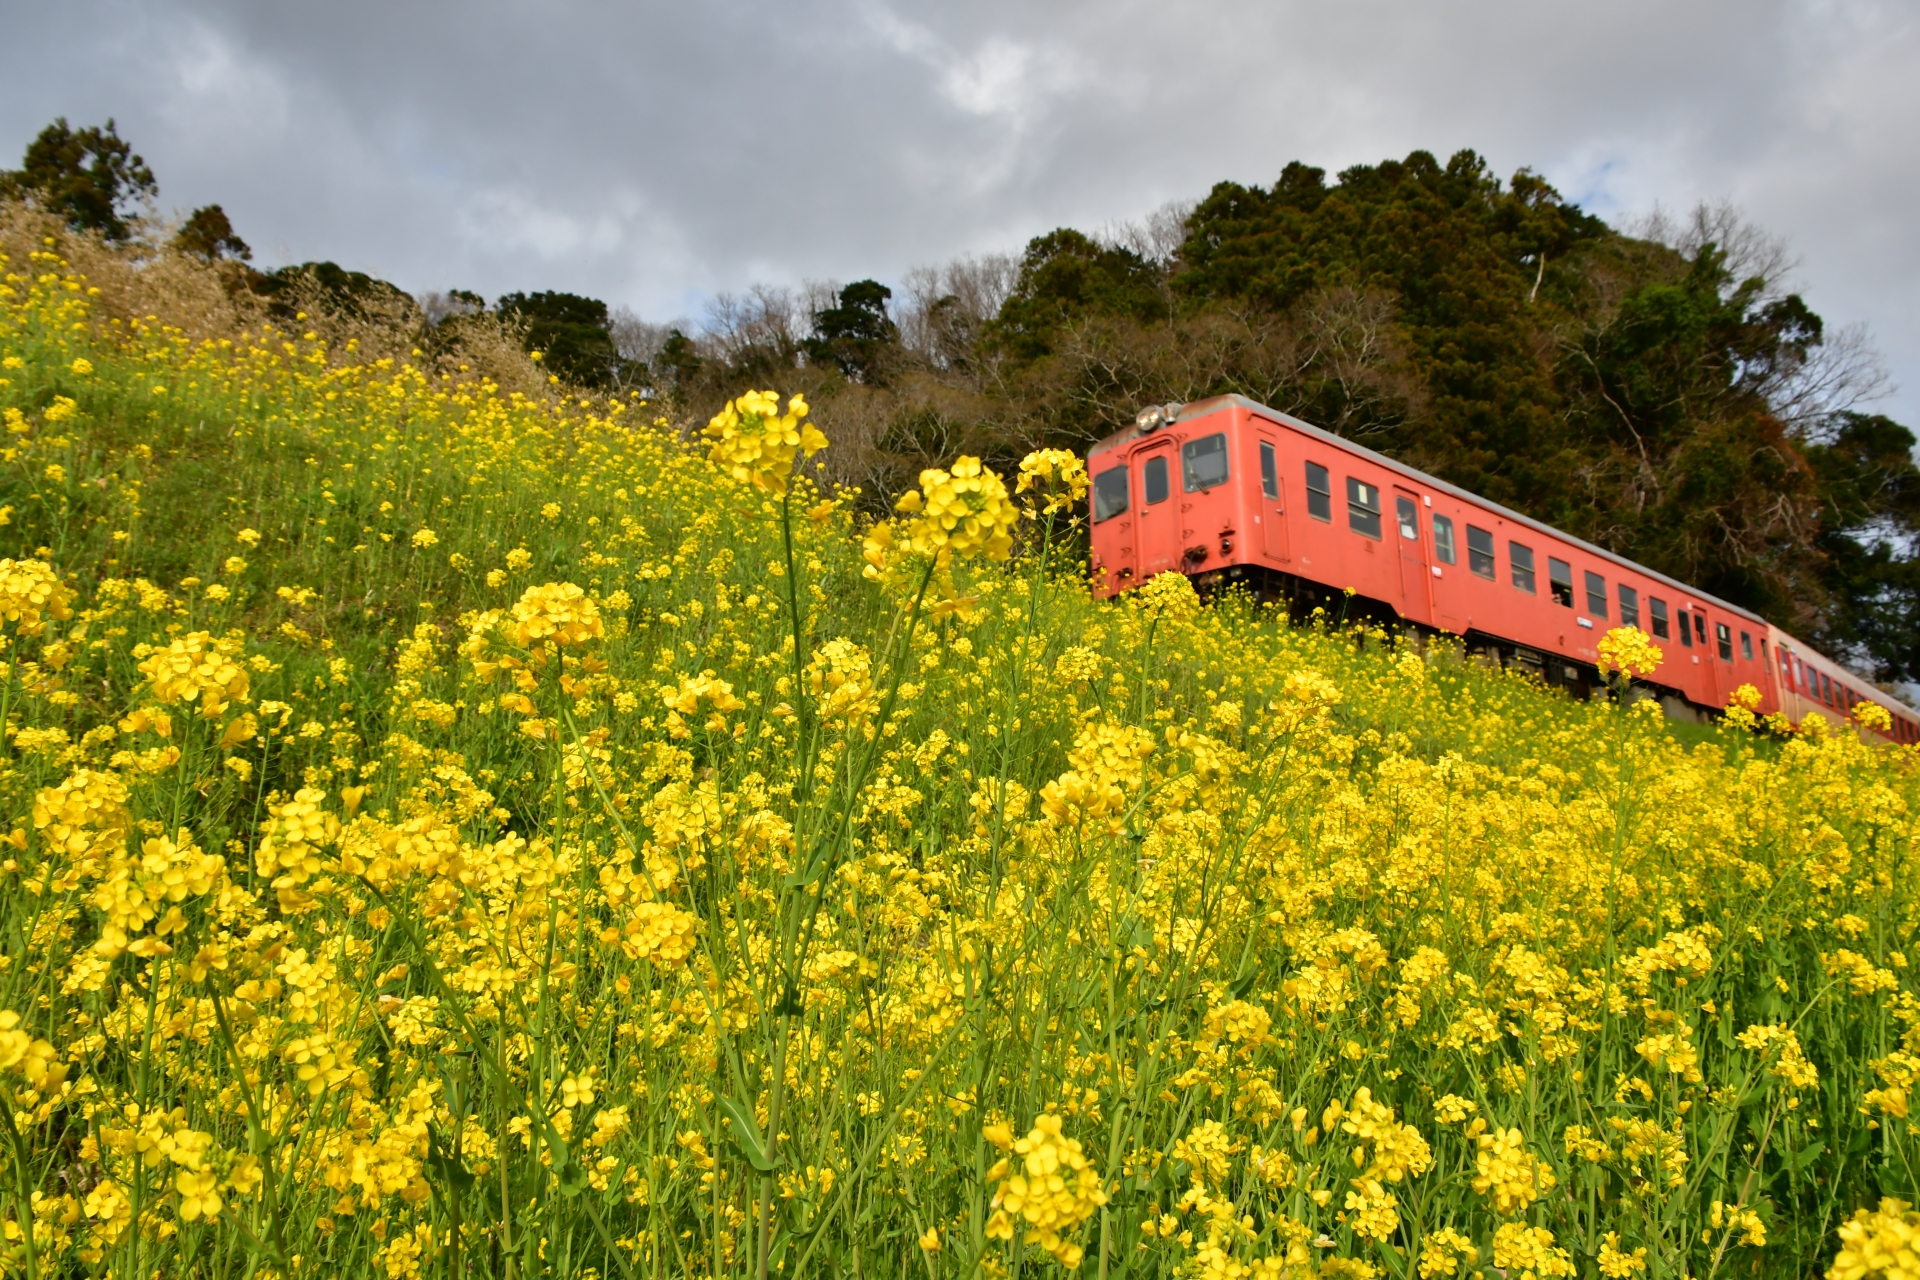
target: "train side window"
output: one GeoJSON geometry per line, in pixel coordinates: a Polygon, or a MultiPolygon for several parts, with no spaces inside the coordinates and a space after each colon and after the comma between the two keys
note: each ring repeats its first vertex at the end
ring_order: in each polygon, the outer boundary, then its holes
{"type": "Polygon", "coordinates": [[[1690,625],[1690,616],[1687,610],[1681,609],[1678,613],[1678,629],[1680,641],[1683,647],[1689,648],[1693,647],[1692,631],[1690,625]]]}
{"type": "Polygon", "coordinates": [[[1515,588],[1531,594],[1536,592],[1535,563],[1532,549],[1522,544],[1510,541],[1509,545],[1512,583],[1515,588]]]}
{"type": "Polygon", "coordinates": [[[1661,639],[1670,639],[1668,614],[1666,602],[1659,598],[1649,597],[1648,602],[1652,632],[1655,637],[1661,639]]]}
{"type": "Polygon", "coordinates": [[[1568,562],[1550,556],[1549,565],[1550,594],[1554,603],[1571,608],[1573,604],[1573,590],[1571,568],[1568,562]]]}
{"type": "Polygon", "coordinates": [[[1833,694],[1833,687],[1830,677],[1825,673],[1820,673],[1819,680],[1820,680],[1822,700],[1829,706],[1834,705],[1833,694]]]}
{"type": "Polygon", "coordinates": [[[1308,514],[1313,518],[1325,522],[1331,522],[1331,492],[1328,468],[1308,461],[1305,465],[1308,514]]]}
{"type": "Polygon", "coordinates": [[[1719,656],[1724,661],[1732,662],[1733,652],[1732,632],[1727,623],[1715,623],[1715,632],[1719,656]]]}
{"type": "Polygon", "coordinates": [[[1470,572],[1491,581],[1495,578],[1495,556],[1492,532],[1468,524],[1467,529],[1467,538],[1470,572]]]}
{"type": "Polygon", "coordinates": [[[1350,529],[1373,539],[1381,538],[1380,494],[1378,488],[1352,477],[1347,477],[1347,497],[1350,529]]]}
{"type": "Polygon", "coordinates": [[[1262,441],[1259,445],[1262,492],[1267,499],[1277,500],[1279,496],[1276,453],[1273,443],[1262,441]]]}
{"type": "Polygon", "coordinates": [[[1165,501],[1170,495],[1169,469],[1167,457],[1163,454],[1148,458],[1143,469],[1144,501],[1150,505],[1165,501]]]}
{"type": "Polygon", "coordinates": [[[1596,618],[1603,620],[1608,618],[1606,584],[1602,575],[1588,570],[1584,576],[1588,612],[1596,618]]]}
{"type": "Polygon", "coordinates": [[[1638,627],[1640,620],[1637,590],[1623,583],[1617,586],[1620,620],[1622,625],[1638,627]]]}
{"type": "Polygon", "coordinates": [[[1405,540],[1419,541],[1420,535],[1417,504],[1410,498],[1399,496],[1396,500],[1396,516],[1401,537],[1405,540]]]}
{"type": "Polygon", "coordinates": [[[1454,527],[1452,519],[1436,512],[1432,517],[1433,533],[1436,557],[1442,563],[1451,565],[1457,563],[1457,556],[1454,539],[1454,527]]]}
{"type": "Polygon", "coordinates": [[[1127,512],[1129,504],[1129,480],[1128,469],[1124,466],[1118,466],[1100,473],[1095,478],[1093,512],[1095,523],[1127,512]]]}
{"type": "Polygon", "coordinates": [[[1740,637],[1741,656],[1743,660],[1751,661],[1754,656],[1750,632],[1742,631],[1740,637]]]}
{"type": "Polygon", "coordinates": [[[1701,648],[1705,648],[1707,644],[1706,624],[1704,615],[1696,610],[1693,616],[1695,634],[1701,648]]]}
{"type": "Polygon", "coordinates": [[[1183,485],[1186,492],[1203,492],[1226,482],[1229,478],[1228,449],[1225,433],[1215,433],[1186,443],[1182,449],[1183,485]]]}

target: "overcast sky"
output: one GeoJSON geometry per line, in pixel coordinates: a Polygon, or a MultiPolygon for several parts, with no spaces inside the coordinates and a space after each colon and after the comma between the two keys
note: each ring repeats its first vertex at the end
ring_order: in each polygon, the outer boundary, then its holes
{"type": "Polygon", "coordinates": [[[906,268],[971,252],[1010,250],[1060,224],[1090,229],[1203,193],[1218,179],[1266,184],[1293,158],[1329,168],[1473,146],[1503,174],[1531,165],[1583,206],[1612,220],[1726,198],[1795,247],[1803,292],[1831,324],[1869,324],[1899,387],[1883,407],[1920,427],[1920,5],[1873,0],[1315,3],[1241,0],[888,3],[884,0],[709,0],[695,4],[210,0],[67,0],[10,8],[0,49],[0,163],[57,114],[78,125],[114,117],[159,176],[163,210],[221,202],[263,265],[327,258],[418,290],[567,289],[626,304],[652,320],[696,315],[715,291],[816,278],[897,280],[906,268]]]}

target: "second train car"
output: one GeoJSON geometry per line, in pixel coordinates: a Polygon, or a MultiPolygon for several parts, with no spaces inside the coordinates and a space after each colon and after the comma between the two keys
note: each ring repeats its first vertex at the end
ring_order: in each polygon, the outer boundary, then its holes
{"type": "MultiPolygon", "coordinates": [[[[1232,395],[1147,410],[1132,427],[1100,441],[1089,453],[1092,558],[1097,592],[1110,596],[1170,570],[1210,583],[1232,578],[1296,600],[1355,593],[1362,609],[1390,613],[1405,624],[1461,636],[1468,648],[1585,695],[1599,682],[1597,641],[1611,626],[1638,625],[1661,645],[1665,660],[1644,679],[1675,715],[1718,710],[1742,683],[1760,689],[1763,712],[1783,711],[1795,723],[1809,713],[1847,722],[1859,701],[1889,701],[1863,692],[1864,682],[1757,615],[1245,397],[1232,395]]],[[[1896,703],[1889,739],[1920,742],[1920,717],[1896,703]]]]}

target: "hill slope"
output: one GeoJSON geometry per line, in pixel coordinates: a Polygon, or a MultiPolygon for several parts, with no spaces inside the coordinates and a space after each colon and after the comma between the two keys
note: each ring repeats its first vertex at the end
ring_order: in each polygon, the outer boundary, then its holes
{"type": "MultiPolygon", "coordinates": [[[[1763,740],[1735,723],[1688,750],[1642,709],[1572,704],[1500,673],[1223,601],[1205,608],[1172,576],[1116,604],[1091,603],[1040,501],[1062,483],[1060,459],[1014,495],[962,462],[924,479],[923,512],[856,532],[847,498],[785,475],[807,420],[735,419],[710,461],[631,402],[571,396],[261,325],[195,335],[99,293],[51,249],[10,263],[0,307],[0,408],[7,420],[2,797],[14,828],[0,886],[0,1082],[12,1119],[7,1266],[26,1274],[602,1275],[1093,1272],[1363,1276],[1413,1273],[1805,1274],[1834,1256],[1847,1215],[1913,1189],[1908,1093],[1920,1062],[1912,977],[1914,753],[1819,736],[1763,740]]],[[[1908,1231],[1895,1209],[1860,1230],[1908,1231]]]]}

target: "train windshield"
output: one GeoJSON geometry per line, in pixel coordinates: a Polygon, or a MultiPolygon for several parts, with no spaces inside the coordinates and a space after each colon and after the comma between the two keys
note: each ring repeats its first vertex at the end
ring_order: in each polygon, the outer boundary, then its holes
{"type": "Polygon", "coordinates": [[[1203,491],[1224,483],[1228,480],[1227,443],[1225,433],[1216,433],[1186,443],[1182,448],[1183,480],[1185,492],[1203,491]]]}
{"type": "Polygon", "coordinates": [[[1126,512],[1129,504],[1129,476],[1126,466],[1118,466],[1100,473],[1095,477],[1093,512],[1096,523],[1126,512]]]}
{"type": "Polygon", "coordinates": [[[1165,501],[1169,496],[1170,491],[1167,458],[1165,454],[1158,454],[1147,459],[1143,467],[1144,501],[1150,505],[1165,501]]]}

